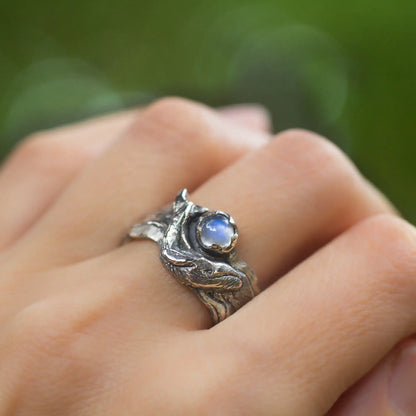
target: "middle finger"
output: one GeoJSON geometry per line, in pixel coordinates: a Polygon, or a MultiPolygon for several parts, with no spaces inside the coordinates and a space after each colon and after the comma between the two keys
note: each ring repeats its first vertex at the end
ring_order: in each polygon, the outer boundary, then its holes
{"type": "Polygon", "coordinates": [[[102,254],[118,245],[125,231],[134,220],[168,202],[176,193],[178,188],[185,186],[192,189],[243,154],[267,141],[268,134],[243,128],[227,121],[219,115],[203,106],[180,99],[170,98],[162,100],[143,111],[139,119],[132,125],[124,138],[120,140],[75,180],[50,211],[22,241],[13,248],[20,264],[29,263],[42,266],[69,264],[102,254]],[[21,252],[27,253],[23,262],[21,252]]]}
{"type": "MultiPolygon", "coordinates": [[[[317,135],[302,131],[289,131],[279,135],[271,142],[241,159],[199,187],[191,196],[191,201],[209,208],[226,211],[235,219],[239,229],[239,241],[237,248],[241,256],[257,273],[260,287],[264,288],[295,265],[349,227],[367,217],[379,213],[393,212],[393,209],[380,193],[365,181],[352,164],[335,146],[317,135]]],[[[110,275],[137,276],[139,288],[145,284],[144,300],[156,319],[188,328],[203,328],[209,326],[209,317],[203,305],[191,298],[193,294],[167,275],[157,255],[157,246],[153,242],[137,241],[108,254],[105,259],[98,259],[97,268],[107,269],[110,275]]]]}

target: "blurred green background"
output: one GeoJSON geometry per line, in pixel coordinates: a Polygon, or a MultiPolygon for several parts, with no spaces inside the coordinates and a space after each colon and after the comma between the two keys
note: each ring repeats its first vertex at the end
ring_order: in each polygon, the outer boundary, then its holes
{"type": "Polygon", "coordinates": [[[416,133],[414,117],[416,108],[416,6],[415,0],[360,0],[338,1],[306,0],[246,1],[242,0],[176,1],[162,0],[144,1],[112,0],[0,1],[0,117],[1,155],[5,156],[16,141],[33,131],[134,105],[146,103],[160,96],[174,94],[190,97],[217,106],[240,102],[258,102],[268,106],[272,113],[276,131],[291,127],[309,128],[329,137],[346,151],[364,173],[392,199],[407,218],[416,222],[416,133]]]}

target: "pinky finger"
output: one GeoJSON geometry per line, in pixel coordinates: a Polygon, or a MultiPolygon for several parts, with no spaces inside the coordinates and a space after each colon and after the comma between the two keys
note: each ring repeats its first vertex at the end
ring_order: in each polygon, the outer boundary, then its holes
{"type": "Polygon", "coordinates": [[[412,339],[407,341],[393,352],[357,384],[343,395],[332,409],[326,416],[416,416],[416,339],[412,339]]]}

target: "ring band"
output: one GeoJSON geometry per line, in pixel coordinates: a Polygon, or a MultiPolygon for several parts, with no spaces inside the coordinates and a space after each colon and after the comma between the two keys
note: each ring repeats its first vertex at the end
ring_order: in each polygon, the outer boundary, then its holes
{"type": "Polygon", "coordinates": [[[238,235],[237,227],[231,216],[221,211],[211,211],[207,208],[196,205],[188,200],[187,190],[183,189],[177,195],[174,202],[149,217],[143,222],[134,225],[123,241],[146,238],[155,241],[159,245],[161,261],[168,271],[175,277],[177,281],[191,289],[206,306],[215,324],[225,319],[253,298],[259,291],[255,274],[238,256],[235,247],[238,235]]]}

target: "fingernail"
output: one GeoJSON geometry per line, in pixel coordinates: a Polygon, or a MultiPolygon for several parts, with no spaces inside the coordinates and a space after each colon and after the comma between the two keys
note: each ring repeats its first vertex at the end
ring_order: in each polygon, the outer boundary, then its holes
{"type": "Polygon", "coordinates": [[[266,132],[271,132],[272,128],[271,116],[268,110],[264,107],[258,104],[241,104],[220,108],[219,110],[222,115],[228,119],[236,123],[255,130],[266,132]]]}
{"type": "Polygon", "coordinates": [[[399,415],[406,416],[416,416],[416,342],[412,342],[402,349],[394,365],[393,371],[390,382],[390,398],[393,408],[397,411],[399,415]]]}

